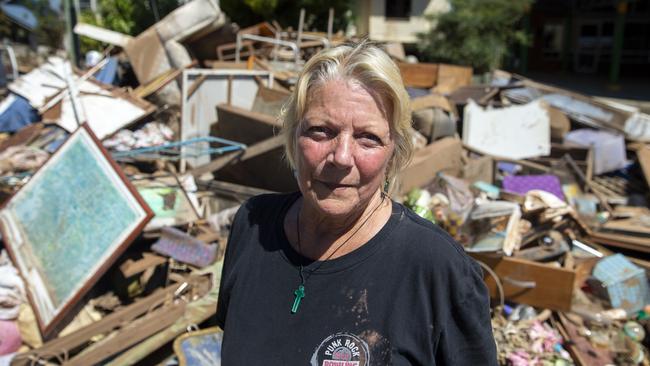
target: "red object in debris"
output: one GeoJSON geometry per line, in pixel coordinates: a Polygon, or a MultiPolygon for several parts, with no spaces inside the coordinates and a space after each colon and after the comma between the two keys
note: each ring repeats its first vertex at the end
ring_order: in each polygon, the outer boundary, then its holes
{"type": "Polygon", "coordinates": [[[16,352],[20,348],[22,341],[19,329],[15,321],[0,320],[0,355],[4,355],[16,352]]]}

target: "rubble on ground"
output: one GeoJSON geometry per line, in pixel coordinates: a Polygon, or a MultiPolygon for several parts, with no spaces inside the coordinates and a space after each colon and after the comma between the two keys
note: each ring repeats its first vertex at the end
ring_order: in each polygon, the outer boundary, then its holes
{"type": "MultiPolygon", "coordinates": [[[[296,31],[265,23],[239,30],[211,0],[190,1],[135,38],[81,23],[75,32],[111,44],[94,66],[79,70],[62,57],[51,57],[21,70],[22,75],[9,84],[0,108],[0,224],[5,251],[0,256],[0,364],[24,365],[44,362],[123,365],[141,362],[162,349],[169,365],[182,356],[181,343],[189,337],[204,337],[208,345],[221,341],[219,330],[212,327],[218,293],[219,276],[230,223],[239,205],[251,196],[267,192],[286,192],[298,189],[292,174],[283,159],[277,114],[290,93],[302,65],[317,50],[347,41],[344,35],[296,31]],[[137,86],[119,83],[128,64],[136,75],[137,86]],[[65,247],[67,258],[50,255],[65,247]]],[[[472,68],[445,64],[405,63],[398,44],[389,44],[412,100],[414,157],[399,175],[390,195],[447,231],[482,265],[492,299],[493,326],[502,365],[595,365],[648,363],[650,304],[647,254],[650,250],[650,116],[635,107],[550,86],[502,70],[494,71],[488,84],[472,84],[472,68]]]]}

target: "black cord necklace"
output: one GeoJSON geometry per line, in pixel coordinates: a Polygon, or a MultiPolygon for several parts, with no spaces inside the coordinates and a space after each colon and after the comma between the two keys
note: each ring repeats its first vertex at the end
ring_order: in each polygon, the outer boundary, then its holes
{"type": "MultiPolygon", "coordinates": [[[[337,247],[325,260],[321,261],[317,267],[307,272],[309,276],[305,278],[305,272],[303,264],[300,262],[299,269],[300,283],[298,287],[294,292],[294,301],[290,313],[295,314],[298,310],[301,301],[305,296],[305,285],[310,276],[318,271],[323,264],[327,261],[351,239],[368,221],[381,206],[383,204],[385,196],[382,191],[381,196],[381,201],[346,240],[337,247]]],[[[298,209],[296,223],[298,253],[302,256],[300,240],[300,209],[298,209]]]]}

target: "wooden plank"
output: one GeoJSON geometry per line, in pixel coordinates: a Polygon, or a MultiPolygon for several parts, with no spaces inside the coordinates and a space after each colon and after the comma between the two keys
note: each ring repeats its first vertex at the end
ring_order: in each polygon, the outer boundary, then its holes
{"type": "MultiPolygon", "coordinates": [[[[244,199],[252,197],[257,195],[269,193],[273,193],[272,191],[251,187],[225,182],[214,180],[205,183],[205,189],[219,193],[237,195],[235,196],[243,197],[244,199]]],[[[204,187],[202,183],[198,182],[199,187],[204,187]]]]}
{"type": "Polygon", "coordinates": [[[260,86],[253,105],[252,110],[254,112],[262,113],[273,116],[278,116],[284,103],[291,94],[286,91],[260,86]]]}
{"type": "Polygon", "coordinates": [[[462,145],[459,139],[448,137],[431,143],[422,149],[416,151],[411,163],[399,173],[396,188],[399,194],[405,194],[412,189],[422,187],[432,181],[438,172],[444,172],[456,176],[460,174],[463,165],[462,160],[462,145]]]}
{"type": "Polygon", "coordinates": [[[645,145],[637,150],[637,157],[645,178],[647,186],[650,187],[650,145],[645,145]]]}
{"type": "Polygon", "coordinates": [[[127,43],[123,48],[132,66],[132,68],[140,84],[148,84],[172,68],[167,52],[154,26],[150,28],[140,34],[132,40],[127,43]]]}
{"type": "Polygon", "coordinates": [[[90,24],[82,23],[77,23],[74,28],[74,33],[83,36],[105,43],[106,43],[124,48],[133,38],[132,36],[96,26],[90,24]]]}
{"type": "Polygon", "coordinates": [[[611,220],[602,225],[601,230],[608,231],[617,232],[621,234],[626,234],[634,236],[639,236],[646,237],[650,243],[650,227],[644,226],[636,216],[632,218],[611,220]]]}
{"type": "Polygon", "coordinates": [[[462,178],[471,183],[482,181],[488,183],[493,184],[494,180],[494,161],[491,157],[487,156],[483,156],[473,159],[468,159],[462,169],[462,178]]]}
{"type": "Polygon", "coordinates": [[[246,70],[247,68],[247,62],[239,62],[239,63],[232,61],[206,60],[205,63],[207,66],[213,69],[229,69],[246,70]]]}
{"type": "Polygon", "coordinates": [[[452,103],[456,105],[465,105],[470,98],[480,105],[484,105],[498,93],[500,89],[486,85],[472,85],[459,88],[454,91],[450,93],[449,98],[452,103]]]}
{"type": "Polygon", "coordinates": [[[187,94],[187,98],[189,99],[198,89],[205,80],[206,80],[207,76],[205,75],[201,75],[197,77],[197,78],[188,89],[187,94]]]}
{"type": "Polygon", "coordinates": [[[272,66],[267,62],[258,57],[254,61],[256,66],[262,69],[267,71],[272,72],[274,78],[280,81],[287,82],[292,79],[297,79],[298,73],[292,71],[284,70],[281,68],[277,68],[277,69],[272,66]]]}
{"type": "Polygon", "coordinates": [[[607,233],[600,231],[591,231],[589,238],[594,242],[605,245],[619,248],[630,249],[646,253],[650,253],[650,240],[646,237],[637,237],[629,235],[624,235],[613,233],[607,233]]]}
{"type": "MultiPolygon", "coordinates": [[[[575,271],[550,266],[526,260],[508,257],[496,257],[479,253],[469,253],[472,257],[485,263],[494,270],[502,282],[505,298],[514,302],[554,310],[566,311],[570,310],[575,278],[575,271]],[[521,284],[528,284],[533,287],[527,288],[521,284]]],[[[497,297],[497,291],[494,279],[489,276],[485,280],[492,297],[497,297]]]]}
{"type": "Polygon", "coordinates": [[[434,91],[443,94],[448,94],[458,89],[458,88],[471,85],[472,81],[473,69],[470,67],[445,64],[438,64],[438,73],[437,82],[434,91]]]}
{"type": "Polygon", "coordinates": [[[213,131],[216,136],[239,142],[248,145],[253,144],[274,136],[280,129],[282,125],[275,117],[265,114],[256,112],[252,112],[235,106],[230,106],[226,104],[221,104],[216,107],[218,117],[220,121],[215,127],[213,131]]]}
{"type": "Polygon", "coordinates": [[[414,64],[404,63],[397,63],[398,66],[401,73],[404,85],[417,88],[424,88],[426,89],[431,88],[436,85],[438,74],[438,65],[429,63],[418,63],[414,64]]]}
{"type": "MultiPolygon", "coordinates": [[[[272,191],[284,192],[295,191],[298,187],[290,168],[284,159],[284,150],[282,145],[263,153],[244,162],[229,165],[220,170],[218,176],[219,180],[272,191]]],[[[240,142],[250,146],[272,137],[280,130],[281,124],[275,117],[222,104],[216,107],[219,122],[213,129],[213,135],[230,140],[240,142]]]]}
{"type": "Polygon", "coordinates": [[[208,282],[213,285],[206,288],[197,288],[196,286],[194,291],[186,296],[197,299],[187,304],[187,309],[182,317],[178,318],[175,323],[166,329],[159,332],[108,361],[102,364],[109,366],[124,366],[142,364],[142,360],[154,352],[175,339],[179,335],[187,331],[187,328],[192,325],[202,324],[216,313],[220,277],[223,261],[220,261],[200,271],[206,274],[211,274],[212,279],[208,282]]]}
{"type": "Polygon", "coordinates": [[[93,348],[91,352],[85,352],[73,358],[66,363],[67,366],[83,366],[100,364],[100,362],[136,344],[154,334],[168,327],[184,314],[186,306],[185,301],[180,301],[153,311],[120,329],[115,336],[106,338],[93,348]]]}
{"type": "MultiPolygon", "coordinates": [[[[136,302],[105,317],[99,321],[80,329],[71,334],[55,339],[44,344],[43,346],[25,353],[18,354],[13,361],[15,365],[29,365],[32,359],[48,359],[53,358],[62,353],[68,353],[89,341],[92,337],[109,332],[123,324],[125,324],[149,310],[162,303],[176,291],[182,285],[178,283],[169,286],[146,297],[137,301],[136,302]]],[[[195,277],[188,279],[188,282],[193,283],[199,279],[195,277]]]]}
{"type": "Polygon", "coordinates": [[[411,107],[412,111],[417,111],[422,109],[431,108],[439,108],[455,115],[459,115],[454,105],[451,104],[447,97],[440,94],[430,94],[425,96],[416,98],[411,100],[411,107]]]}
{"type": "Polygon", "coordinates": [[[249,147],[242,153],[238,152],[227,155],[214,160],[204,165],[197,167],[189,172],[195,177],[198,177],[206,173],[214,172],[235,161],[244,161],[274,149],[283,145],[284,141],[284,136],[278,135],[258,143],[249,147]]]}
{"type": "Polygon", "coordinates": [[[24,127],[19,130],[13,135],[7,139],[0,142],[0,152],[1,152],[10,147],[20,145],[27,145],[39,136],[44,127],[44,123],[34,123],[24,127]]]}
{"type": "Polygon", "coordinates": [[[151,253],[147,253],[145,252],[142,259],[137,260],[129,259],[124,262],[119,268],[124,278],[128,278],[136,274],[143,272],[148,268],[155,267],[166,262],[168,260],[161,256],[151,253]]]}
{"type": "Polygon", "coordinates": [[[144,98],[160,90],[165,86],[174,80],[179,77],[183,69],[170,69],[158,77],[152,81],[146,84],[142,84],[137,87],[131,94],[139,98],[144,98]]]}
{"type": "Polygon", "coordinates": [[[478,154],[485,156],[489,156],[493,159],[497,161],[507,162],[521,165],[525,167],[541,171],[541,172],[550,173],[552,172],[552,169],[548,167],[534,162],[529,160],[519,159],[513,159],[505,157],[501,157],[488,154],[477,150],[463,143],[462,147],[466,150],[478,154]]]}

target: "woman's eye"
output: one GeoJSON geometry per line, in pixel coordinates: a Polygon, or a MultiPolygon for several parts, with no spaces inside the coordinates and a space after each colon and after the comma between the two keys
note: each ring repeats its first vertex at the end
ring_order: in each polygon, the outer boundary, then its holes
{"type": "Polygon", "coordinates": [[[330,137],[331,133],[331,131],[325,127],[321,126],[313,126],[309,128],[308,127],[307,131],[307,135],[316,138],[326,138],[330,137]]]}
{"type": "Polygon", "coordinates": [[[377,136],[373,134],[369,133],[366,133],[362,134],[358,137],[365,141],[373,144],[380,145],[382,144],[382,140],[377,136]]]}

